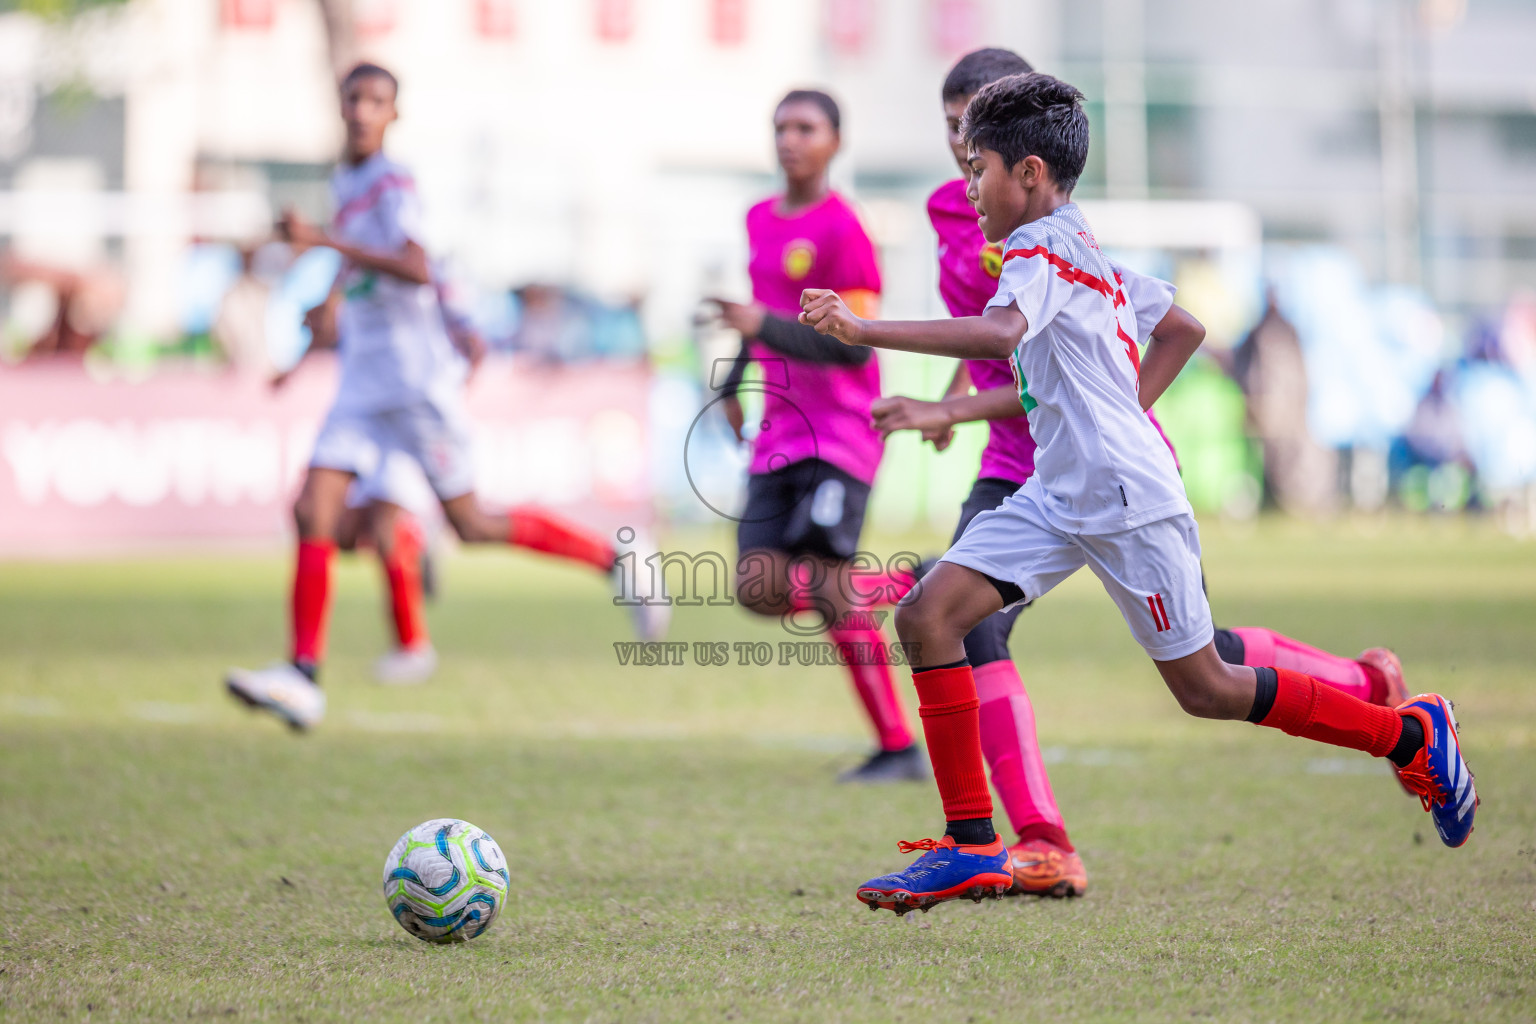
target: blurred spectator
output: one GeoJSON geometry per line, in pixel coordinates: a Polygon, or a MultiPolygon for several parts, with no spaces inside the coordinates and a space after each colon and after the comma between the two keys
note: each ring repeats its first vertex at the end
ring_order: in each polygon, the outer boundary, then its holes
{"type": "Polygon", "coordinates": [[[1391,485],[1403,507],[1411,511],[1437,510],[1454,511],[1462,509],[1472,495],[1471,463],[1464,441],[1460,412],[1450,397],[1455,375],[1451,370],[1440,370],[1420,402],[1402,436],[1394,440],[1389,457],[1389,469],[1391,485]]]}
{"type": "Polygon", "coordinates": [[[1499,349],[1503,359],[1524,383],[1534,402],[1536,402],[1536,297],[1528,293],[1515,295],[1506,309],[1499,333],[1499,349]]]}
{"type": "MultiPolygon", "coordinates": [[[[1468,457],[1476,469],[1480,494],[1489,506],[1536,501],[1536,303],[1524,295],[1511,301],[1496,328],[1484,323],[1474,328],[1467,342],[1467,357],[1455,367],[1455,375],[1448,388],[1450,400],[1458,412],[1468,457]]],[[[1536,504],[1527,509],[1527,517],[1536,516],[1536,504]]]]}
{"type": "Polygon", "coordinates": [[[215,351],[227,366],[239,373],[270,377],[274,367],[267,335],[268,308],[272,297],[272,287],[257,270],[257,262],[261,247],[246,245],[239,250],[240,272],[220,300],[209,332],[215,351]]]}
{"type": "Polygon", "coordinates": [[[1306,366],[1296,332],[1280,314],[1271,291],[1262,318],[1238,346],[1233,355],[1233,374],[1247,399],[1249,429],[1262,446],[1265,500],[1290,513],[1315,515],[1329,512],[1334,505],[1337,475],[1337,455],[1317,443],[1307,428],[1308,382],[1306,366]]]}
{"type": "Polygon", "coordinates": [[[53,315],[43,332],[27,344],[25,356],[28,360],[60,357],[81,359],[115,323],[123,307],[127,290],[121,275],[112,268],[100,267],[83,270],[72,270],[29,261],[8,253],[0,260],[0,277],[11,289],[34,282],[52,291],[54,300],[53,315]]]}
{"type": "Polygon", "coordinates": [[[1411,463],[1432,466],[1464,459],[1466,455],[1458,411],[1448,395],[1451,375],[1447,370],[1440,370],[1433,379],[1430,389],[1421,400],[1399,443],[1411,463]]]}
{"type": "Polygon", "coordinates": [[[520,305],[520,316],[505,343],[511,350],[547,364],[575,363],[594,359],[643,357],[646,347],[637,309],[632,305],[610,306],[554,285],[532,283],[513,292],[520,305]]]}

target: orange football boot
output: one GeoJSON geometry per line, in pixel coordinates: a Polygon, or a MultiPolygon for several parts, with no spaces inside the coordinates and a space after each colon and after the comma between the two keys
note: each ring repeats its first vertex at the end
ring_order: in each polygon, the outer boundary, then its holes
{"type": "Polygon", "coordinates": [[[1059,898],[1078,897],[1085,895],[1087,885],[1086,870],[1077,852],[1069,852],[1046,840],[1037,839],[1017,843],[1009,848],[1009,866],[1014,880],[1009,895],[1022,894],[1059,898]]]}

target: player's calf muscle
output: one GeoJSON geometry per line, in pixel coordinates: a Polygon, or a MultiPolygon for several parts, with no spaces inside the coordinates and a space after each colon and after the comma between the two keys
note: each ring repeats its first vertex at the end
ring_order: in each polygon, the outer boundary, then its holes
{"type": "Polygon", "coordinates": [[[1254,705],[1255,681],[1253,670],[1220,662],[1211,646],[1192,655],[1173,661],[1156,663],[1168,688],[1185,712],[1195,717],[1222,720],[1240,720],[1246,717],[1254,705]]]}

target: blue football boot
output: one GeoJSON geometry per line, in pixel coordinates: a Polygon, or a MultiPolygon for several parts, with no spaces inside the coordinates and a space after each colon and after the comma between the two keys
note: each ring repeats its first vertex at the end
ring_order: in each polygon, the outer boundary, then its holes
{"type": "Polygon", "coordinates": [[[1479,802],[1472,775],[1462,756],[1456,731],[1457,725],[1450,702],[1438,694],[1424,694],[1412,698],[1397,708],[1400,714],[1413,716],[1422,725],[1426,743],[1406,767],[1397,769],[1397,776],[1404,787],[1420,798],[1424,809],[1430,813],[1436,829],[1444,844],[1453,848],[1463,846],[1472,831],[1475,813],[1479,802]]]}
{"type": "Polygon", "coordinates": [[[1007,847],[999,835],[988,845],[959,846],[949,835],[940,840],[924,839],[915,843],[903,841],[898,844],[899,852],[926,851],[905,870],[874,878],[858,888],[856,896],[872,910],[890,909],[900,916],[914,909],[928,910],[936,904],[959,898],[969,898],[974,902],[1003,896],[1013,883],[1007,847]]]}

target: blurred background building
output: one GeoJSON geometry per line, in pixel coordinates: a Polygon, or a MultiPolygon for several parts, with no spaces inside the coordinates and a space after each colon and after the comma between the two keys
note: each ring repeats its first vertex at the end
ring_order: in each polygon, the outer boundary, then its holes
{"type": "MultiPolygon", "coordinates": [[[[744,211],[775,186],[770,113],[787,88],[825,85],[843,102],[846,146],[834,182],[858,201],[882,254],[887,316],[941,316],[924,197],[956,171],[944,143],[938,87],[952,60],[978,45],[1008,45],[1087,94],[1095,141],[1079,194],[1104,243],[1130,264],[1171,278],[1211,330],[1212,359],[1193,367],[1164,404],[1198,506],[1245,516],[1266,502],[1313,514],[1344,507],[1498,507],[1529,517],[1536,465],[1536,115],[1536,4],[1503,0],[875,0],[10,0],[0,21],[0,306],[10,356],[98,347],[97,373],[197,360],[265,369],[286,364],[304,343],[297,316],[332,271],[268,245],[271,220],[286,205],[326,218],[328,171],[340,145],[335,75],[361,57],[388,65],[403,83],[391,151],[417,172],[434,247],[475,290],[478,316],[492,344],[561,363],[644,356],[657,373],[651,426],[655,483],[670,515],[694,511],[677,450],[707,395],[707,363],[731,342],[695,324],[702,295],[746,295],[744,211]]],[[[876,492],[877,523],[949,520],[971,466],[962,455],[931,459],[901,440],[876,492]]],[[[888,390],[937,394],[949,368],[917,356],[883,360],[888,390]]]]}

